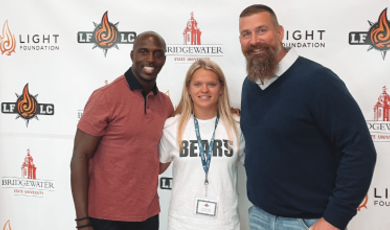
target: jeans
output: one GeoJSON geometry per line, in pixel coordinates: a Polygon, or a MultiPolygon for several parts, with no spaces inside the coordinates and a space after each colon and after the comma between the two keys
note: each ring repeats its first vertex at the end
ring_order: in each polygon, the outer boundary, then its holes
{"type": "Polygon", "coordinates": [[[249,210],[249,222],[250,230],[307,230],[319,219],[311,219],[293,218],[277,216],[271,214],[267,212],[256,206],[252,206],[249,210]]]}

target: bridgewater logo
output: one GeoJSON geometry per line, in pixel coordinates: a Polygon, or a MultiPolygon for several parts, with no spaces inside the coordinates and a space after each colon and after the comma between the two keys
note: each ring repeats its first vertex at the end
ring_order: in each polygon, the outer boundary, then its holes
{"type": "Polygon", "coordinates": [[[116,50],[120,48],[116,44],[133,44],[135,40],[136,36],[136,32],[132,31],[124,32],[120,32],[117,27],[119,23],[112,24],[108,19],[108,11],[106,11],[103,16],[100,24],[93,22],[95,27],[94,31],[90,32],[84,32],[80,31],[77,35],[77,39],[78,43],[91,43],[96,44],[91,48],[93,49],[97,47],[103,49],[104,55],[106,58],[107,51],[115,46],[116,50]]]}
{"type": "Polygon", "coordinates": [[[36,168],[33,162],[33,159],[30,154],[30,150],[28,148],[27,152],[27,156],[25,158],[23,163],[21,167],[21,178],[30,179],[36,179],[36,168]]]}
{"type": "Polygon", "coordinates": [[[201,37],[202,33],[199,27],[197,22],[194,17],[194,13],[192,11],[191,16],[186,25],[182,34],[183,36],[183,45],[167,45],[166,54],[168,56],[173,56],[175,63],[191,63],[200,59],[205,59],[210,60],[210,57],[223,57],[223,50],[222,52],[223,45],[208,45],[202,44],[201,37]]]}
{"type": "Polygon", "coordinates": [[[0,36],[0,50],[3,56],[3,54],[5,54],[9,56],[13,53],[15,53],[16,43],[15,37],[11,32],[8,25],[8,21],[6,21],[3,26],[2,33],[0,36]]]}
{"type": "Polygon", "coordinates": [[[387,8],[385,8],[380,15],[377,22],[373,23],[369,21],[370,28],[368,32],[349,32],[349,45],[369,45],[368,51],[374,49],[381,52],[383,60],[385,60],[386,54],[389,49],[390,51],[390,22],[387,18],[387,8]]]}
{"type": "Polygon", "coordinates": [[[183,32],[183,35],[184,45],[201,45],[201,35],[202,33],[198,27],[198,23],[197,22],[194,18],[193,16],[193,12],[191,12],[191,17],[189,21],[188,20],[187,25],[183,32]]]}
{"type": "Polygon", "coordinates": [[[374,120],[368,120],[367,123],[369,130],[374,141],[379,142],[389,142],[390,140],[390,96],[387,92],[387,87],[385,86],[384,85],[382,93],[379,95],[377,103],[376,102],[373,109],[374,111],[374,120]]]}
{"type": "Polygon", "coordinates": [[[33,118],[38,119],[38,115],[54,115],[54,104],[48,104],[38,103],[37,98],[38,94],[34,96],[29,93],[28,82],[25,86],[21,95],[16,94],[17,99],[16,103],[8,102],[1,103],[2,113],[11,114],[17,114],[16,119],[21,118],[26,120],[26,127],[28,127],[29,121],[33,118]]]}
{"type": "Polygon", "coordinates": [[[47,191],[54,191],[54,182],[45,180],[36,180],[36,174],[37,168],[33,162],[33,158],[30,154],[30,150],[27,148],[27,154],[21,166],[21,178],[9,177],[2,177],[2,188],[13,189],[14,195],[19,196],[35,197],[42,198],[47,191]]]}

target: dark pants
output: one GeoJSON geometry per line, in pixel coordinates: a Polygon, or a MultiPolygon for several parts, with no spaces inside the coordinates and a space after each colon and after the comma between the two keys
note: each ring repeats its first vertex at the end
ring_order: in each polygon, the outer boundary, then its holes
{"type": "Polygon", "coordinates": [[[142,222],[130,222],[114,221],[91,218],[90,219],[91,223],[94,230],[158,230],[159,226],[159,219],[158,215],[156,215],[142,222]]]}

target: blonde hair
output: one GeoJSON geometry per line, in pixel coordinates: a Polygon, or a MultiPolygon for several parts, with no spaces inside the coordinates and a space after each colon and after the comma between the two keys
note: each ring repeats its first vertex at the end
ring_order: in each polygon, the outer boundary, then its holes
{"type": "Polygon", "coordinates": [[[232,140],[232,134],[234,133],[237,144],[239,148],[238,133],[236,125],[237,121],[233,117],[233,115],[230,110],[230,106],[229,99],[228,90],[225,77],[220,67],[214,62],[210,60],[200,59],[191,65],[187,72],[182,91],[181,99],[177,107],[173,113],[172,116],[179,114],[182,115],[177,119],[178,124],[177,135],[177,143],[179,151],[182,151],[182,142],[184,130],[191,116],[194,112],[193,102],[188,92],[188,88],[192,79],[194,72],[200,68],[213,71],[217,76],[222,88],[222,93],[219,98],[217,105],[217,110],[226,128],[227,134],[230,141],[232,140]]]}

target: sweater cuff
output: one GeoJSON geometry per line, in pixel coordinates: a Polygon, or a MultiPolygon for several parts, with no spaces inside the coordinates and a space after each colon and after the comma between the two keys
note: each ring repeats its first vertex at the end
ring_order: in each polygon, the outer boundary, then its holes
{"type": "Polygon", "coordinates": [[[356,213],[356,209],[354,212],[348,211],[339,207],[334,203],[331,201],[328,205],[323,215],[323,218],[332,225],[340,229],[345,229],[350,221],[356,213]]]}

